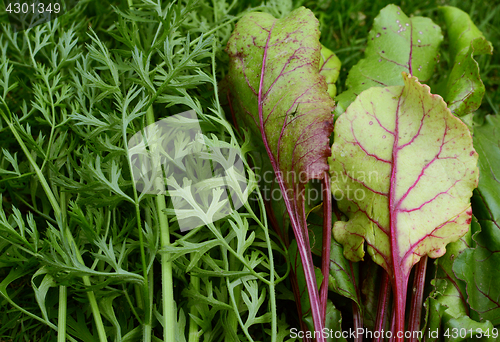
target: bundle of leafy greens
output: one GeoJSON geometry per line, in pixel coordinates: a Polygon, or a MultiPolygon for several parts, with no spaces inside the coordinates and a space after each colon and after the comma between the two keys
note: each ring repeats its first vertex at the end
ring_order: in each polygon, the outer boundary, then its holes
{"type": "Polygon", "coordinates": [[[385,6],[375,18],[362,60],[340,60],[320,33],[328,29],[319,2],[312,11],[291,2],[273,1],[261,4],[218,1],[188,1],[167,2],[144,0],[110,3],[84,0],[61,17],[23,31],[13,30],[3,12],[0,27],[0,341],[281,341],[388,340],[429,341],[497,340],[498,336],[500,283],[494,273],[500,248],[499,217],[500,123],[495,116],[477,115],[485,92],[476,55],[492,53],[492,46],[464,12],[454,7],[439,7],[440,18],[409,17],[396,5],[385,6]],[[170,137],[168,148],[147,140],[156,134],[155,124],[176,117],[178,131],[186,127],[200,127],[196,137],[180,133],[170,137]],[[230,160],[221,151],[233,151],[241,161],[242,169],[228,168],[226,178],[214,172],[215,164],[224,165],[230,160]],[[170,159],[159,175],[143,161],[170,159]],[[189,231],[182,228],[184,221],[202,222],[189,231]],[[182,175],[176,180],[168,175],[174,169],[182,175]],[[341,63],[353,66],[341,74],[341,63]],[[242,204],[227,211],[228,202],[242,204]],[[196,188],[189,182],[203,178],[196,188]],[[193,116],[174,116],[189,111],[193,116]],[[144,191],[159,186],[163,191],[144,191]]]}
{"type": "MultiPolygon", "coordinates": [[[[274,216],[287,215],[289,220],[275,227],[289,250],[295,276],[304,278],[307,291],[301,291],[298,279],[294,284],[297,307],[310,331],[305,337],[321,341],[334,337],[325,332],[325,324],[338,325],[325,317],[334,309],[328,302],[326,288],[329,283],[333,291],[353,301],[355,340],[361,340],[366,326],[377,341],[392,337],[398,341],[421,339],[427,324],[430,335],[450,337],[450,331],[459,326],[461,335],[452,338],[498,337],[498,330],[487,320],[478,322],[446,305],[447,292],[439,283],[448,281],[449,291],[465,289],[466,283],[477,282],[471,264],[461,258],[472,257],[473,249],[453,261],[466,246],[461,238],[468,233],[472,219],[471,196],[478,183],[479,171],[471,134],[473,113],[479,106],[485,91],[474,55],[492,52],[492,46],[470,20],[467,14],[454,7],[441,7],[448,34],[451,65],[447,81],[430,85],[443,96],[433,95],[428,84],[435,69],[440,44],[443,39],[441,28],[430,19],[423,17],[407,17],[399,7],[390,4],[379,13],[370,32],[364,58],[351,68],[346,83],[348,89],[336,97],[327,85],[338,76],[339,62],[321,47],[317,20],[309,10],[301,7],[280,20],[264,13],[248,14],[237,24],[226,49],[230,58],[229,74],[226,79],[232,111],[259,139],[275,174],[285,208],[276,208],[274,216]],[[320,252],[322,263],[320,293],[312,256],[307,216],[315,210],[307,208],[307,183],[313,179],[323,180],[323,232],[313,237],[323,237],[320,252]],[[428,300],[442,302],[443,316],[434,318],[428,307],[426,324],[421,324],[423,299],[428,258],[443,258],[448,265],[436,271],[436,288],[428,300]],[[368,262],[366,278],[359,274],[359,262],[364,260],[366,248],[374,264],[382,265],[383,271],[368,262]],[[331,217],[330,186],[338,210],[333,228],[334,242],[330,242],[331,217]],[[333,119],[331,97],[338,101],[335,111],[334,143],[330,150],[328,145],[333,119]],[[295,245],[286,236],[287,224],[293,228],[295,245]],[[467,268],[458,278],[450,269],[459,266],[467,268]],[[377,291],[373,272],[381,274],[382,284],[377,291]],[[408,287],[412,288],[410,309],[406,310],[408,287]],[[453,252],[450,263],[445,255],[447,246],[453,252]],[[364,303],[360,293],[372,295],[368,303],[364,303]],[[448,279],[441,280],[441,272],[447,269],[448,279]],[[379,290],[381,294],[376,305],[374,296],[379,290]],[[299,251],[300,264],[292,257],[299,251]],[[413,286],[409,285],[413,265],[413,286]],[[365,314],[371,321],[363,324],[365,314]],[[430,324],[444,330],[432,330],[430,324]]],[[[495,303],[499,299],[489,297],[489,284],[482,295],[495,303]]],[[[475,293],[473,288],[462,296],[475,293]]]]}

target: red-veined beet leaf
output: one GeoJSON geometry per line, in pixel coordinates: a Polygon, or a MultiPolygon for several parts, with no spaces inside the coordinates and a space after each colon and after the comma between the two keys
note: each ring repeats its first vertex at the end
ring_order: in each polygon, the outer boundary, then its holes
{"type": "Polygon", "coordinates": [[[403,73],[404,86],[374,87],[361,93],[336,122],[330,169],[332,180],[332,193],[338,201],[338,206],[349,218],[348,222],[337,221],[334,226],[334,238],[344,245],[344,254],[349,260],[358,261],[364,258],[364,243],[372,259],[386,270],[391,280],[395,304],[395,331],[404,331],[405,309],[408,280],[411,268],[424,256],[439,257],[443,255],[447,244],[457,240],[469,230],[471,215],[470,198],[478,180],[477,159],[468,127],[451,114],[442,98],[431,94],[429,87],[419,83],[417,78],[403,73]]]}
{"type": "Polygon", "coordinates": [[[304,203],[304,186],[312,179],[324,179],[328,174],[327,158],[330,154],[329,137],[333,129],[333,119],[332,114],[334,103],[328,92],[328,87],[324,76],[320,74],[321,62],[321,45],[319,41],[319,24],[312,12],[304,8],[299,8],[281,20],[264,13],[251,13],[244,16],[238,23],[228,43],[226,50],[230,58],[229,72],[226,81],[231,94],[230,100],[241,127],[247,127],[259,136],[269,157],[279,185],[296,239],[304,270],[311,307],[311,311],[316,331],[322,330],[323,323],[307,231],[304,203]]]}
{"type": "Polygon", "coordinates": [[[336,98],[338,102],[335,110],[336,116],[342,114],[359,93],[371,87],[378,87],[402,85],[401,71],[415,76],[424,84],[432,76],[437,59],[439,45],[443,38],[440,27],[428,18],[417,16],[409,18],[398,6],[391,4],[382,9],[379,14],[374,20],[373,26],[369,33],[367,45],[365,52],[365,58],[360,60],[350,71],[346,83],[348,90],[342,93],[336,98]]]}

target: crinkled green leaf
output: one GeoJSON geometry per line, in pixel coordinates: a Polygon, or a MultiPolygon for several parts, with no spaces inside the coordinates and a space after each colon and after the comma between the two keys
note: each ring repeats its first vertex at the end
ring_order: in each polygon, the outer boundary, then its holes
{"type": "Polygon", "coordinates": [[[481,104],[485,90],[484,85],[480,77],[478,63],[473,59],[474,51],[472,45],[467,52],[458,56],[451,72],[448,78],[444,98],[453,114],[462,117],[464,121],[470,126],[472,117],[465,118],[465,116],[475,111],[481,104]]]}
{"type": "Polygon", "coordinates": [[[441,323],[443,314],[446,309],[446,306],[440,304],[436,299],[429,297],[424,304],[426,309],[425,326],[425,334],[426,338],[425,341],[429,342],[433,342],[440,341],[442,336],[441,323]]]}
{"type": "Polygon", "coordinates": [[[343,296],[351,299],[358,305],[361,311],[361,302],[359,296],[359,271],[357,263],[353,263],[346,259],[343,253],[342,245],[333,239],[332,238],[330,258],[330,266],[329,289],[343,296]]]}
{"type": "Polygon", "coordinates": [[[474,210],[481,227],[488,226],[499,229],[500,215],[500,118],[495,115],[487,115],[483,126],[475,127],[474,140],[474,146],[480,156],[478,165],[480,172],[478,188],[473,199],[474,210]]]}
{"type": "MultiPolygon", "coordinates": [[[[450,336],[445,337],[445,341],[450,341],[457,342],[472,338],[479,341],[488,341],[487,338],[478,339],[478,331],[486,331],[486,329],[492,329],[493,325],[488,321],[478,322],[469,317],[471,313],[467,301],[467,297],[465,283],[456,277],[452,270],[453,264],[457,257],[469,247],[472,242],[470,230],[466,235],[459,240],[448,245],[446,254],[442,257],[436,260],[437,267],[435,284],[436,288],[432,299],[439,304],[434,303],[434,310],[438,310],[439,314],[431,313],[432,324],[440,327],[440,331],[448,331],[450,336]],[[458,334],[453,332],[458,330],[458,334]]],[[[472,220],[472,231],[479,229],[479,225],[473,215],[472,220]]]]}
{"type": "Polygon", "coordinates": [[[478,322],[472,320],[469,316],[465,315],[455,318],[450,316],[445,312],[443,316],[443,325],[441,331],[448,331],[451,335],[444,340],[447,342],[457,342],[466,341],[470,339],[474,341],[488,341],[492,342],[497,340],[493,336],[492,330],[493,326],[490,321],[478,322]],[[489,331],[489,337],[485,336],[486,331],[489,331]]]}
{"type": "Polygon", "coordinates": [[[484,86],[480,78],[479,67],[477,63],[474,59],[474,55],[487,54],[492,54],[493,50],[492,44],[485,39],[483,35],[471,20],[468,14],[457,8],[449,6],[440,7],[440,11],[443,16],[446,23],[450,45],[449,47],[453,65],[452,71],[449,76],[444,97],[452,113],[458,116],[462,116],[472,113],[480,106],[485,90],[484,86]]]}
{"type": "Polygon", "coordinates": [[[474,213],[478,220],[481,231],[473,235],[473,239],[476,244],[475,248],[465,250],[456,260],[453,269],[459,279],[464,280],[467,284],[468,303],[472,309],[479,313],[480,319],[489,320],[495,325],[500,324],[500,278],[498,274],[498,266],[500,262],[500,156],[500,121],[498,116],[486,116],[484,125],[475,128],[474,143],[479,155],[479,166],[480,174],[478,188],[473,198],[474,213]]]}
{"type": "Polygon", "coordinates": [[[324,76],[328,87],[328,94],[333,98],[335,98],[337,89],[335,83],[337,80],[340,72],[341,62],[337,56],[330,50],[322,45],[321,54],[321,58],[320,75],[324,76]]]}
{"type": "Polygon", "coordinates": [[[230,101],[237,117],[243,123],[239,126],[250,128],[262,142],[269,157],[287,209],[297,242],[305,274],[312,312],[317,330],[322,330],[319,306],[319,299],[316,287],[313,264],[307,234],[303,192],[305,184],[312,179],[323,179],[328,169],[326,159],[330,155],[329,137],[333,129],[333,118],[332,114],[334,103],[328,92],[328,87],[324,76],[320,75],[321,59],[321,45],[319,41],[319,23],[310,10],[300,7],[281,20],[265,13],[249,13],[240,20],[229,40],[226,50],[230,58],[229,71],[226,81],[231,94],[230,101]]]}
{"type": "MultiPolygon", "coordinates": [[[[342,334],[342,316],[341,311],[336,308],[332,301],[328,300],[327,303],[327,310],[325,322],[325,328],[326,336],[325,341],[330,342],[347,342],[346,338],[342,334]]],[[[307,316],[305,320],[309,328],[313,328],[311,316],[307,316]]]]}
{"type": "Polygon", "coordinates": [[[342,316],[340,311],[335,306],[331,301],[327,301],[327,312],[325,322],[325,328],[329,330],[329,335],[326,339],[327,342],[332,342],[337,341],[342,342],[346,342],[346,338],[342,336],[340,337],[335,332],[342,332],[342,316]],[[332,331],[334,332],[333,335],[332,331]]]}
{"type": "MultiPolygon", "coordinates": [[[[470,231],[469,231],[459,240],[449,244],[445,255],[435,261],[437,268],[435,280],[436,291],[438,294],[436,297],[440,304],[446,305],[448,307],[447,311],[451,316],[456,317],[468,314],[467,296],[464,282],[456,277],[452,270],[453,264],[455,260],[466,248],[470,247],[472,241],[470,231]]],[[[472,222],[475,222],[474,217],[472,222]]]]}
{"type": "Polygon", "coordinates": [[[366,240],[370,257],[390,274],[396,297],[396,312],[403,315],[408,277],[412,266],[424,255],[436,258],[443,255],[447,244],[457,240],[468,231],[471,218],[470,198],[477,183],[477,154],[472,145],[472,138],[465,124],[451,114],[441,97],[431,94],[428,87],[419,83],[417,78],[403,74],[405,85],[384,88],[374,87],[362,93],[336,122],[332,157],[329,161],[332,184],[332,193],[338,201],[339,209],[349,217],[349,222],[337,221],[334,226],[334,238],[344,245],[344,256],[353,261],[363,260],[364,254],[363,244],[366,240]]]}
{"type": "Polygon", "coordinates": [[[337,97],[338,104],[335,110],[336,117],[344,112],[351,102],[363,91],[371,87],[376,87],[404,85],[400,75],[404,72],[416,76],[420,81],[425,83],[432,75],[437,60],[438,48],[443,38],[440,27],[430,19],[418,16],[409,18],[395,5],[387,5],[374,20],[373,26],[369,33],[367,47],[365,51],[365,58],[361,60],[350,70],[346,83],[348,89],[337,97]]]}
{"type": "Polygon", "coordinates": [[[360,278],[363,279],[360,290],[363,310],[363,324],[369,329],[373,330],[375,329],[379,298],[381,295],[381,284],[383,281],[380,267],[370,259],[362,264],[360,268],[360,278]]]}
{"type": "Polygon", "coordinates": [[[424,330],[425,342],[431,342],[444,341],[449,342],[472,341],[495,341],[492,332],[493,325],[489,321],[481,322],[477,322],[473,320],[466,314],[455,317],[449,313],[449,308],[445,305],[441,304],[439,300],[429,297],[424,305],[427,309],[426,320],[426,326],[424,330]],[[484,335],[489,328],[489,338],[485,336],[480,337],[481,331],[484,335]]]}
{"type": "Polygon", "coordinates": [[[471,44],[476,54],[491,54],[493,49],[492,44],[485,39],[482,33],[474,24],[467,13],[455,7],[449,6],[444,6],[439,8],[440,12],[443,16],[446,23],[449,41],[450,56],[454,57],[464,53],[468,50],[471,44]]]}

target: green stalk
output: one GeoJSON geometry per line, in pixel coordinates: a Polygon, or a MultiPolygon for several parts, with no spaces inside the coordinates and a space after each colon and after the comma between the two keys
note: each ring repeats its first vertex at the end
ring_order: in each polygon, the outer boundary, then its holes
{"type": "MultiPolygon", "coordinates": [[[[233,338],[233,342],[239,342],[236,340],[234,340],[234,337],[237,336],[238,326],[238,315],[239,307],[241,300],[241,291],[243,287],[243,284],[236,285],[233,290],[234,292],[234,311],[228,313],[228,325],[230,331],[234,331],[235,335],[233,338]]],[[[233,254],[229,254],[229,259],[228,261],[224,253],[224,258],[227,265],[227,270],[231,269],[235,270],[239,270],[241,265],[236,259],[233,254]]],[[[235,245],[236,241],[232,241],[232,247],[238,247],[233,245],[235,245]]]]}
{"type": "MultiPolygon", "coordinates": [[[[144,309],[143,336],[143,342],[151,342],[152,330],[152,306],[150,300],[148,269],[146,261],[145,249],[142,226],[140,209],[140,205],[135,182],[132,182],[132,189],[134,196],[134,203],[139,240],[141,260],[143,271],[143,284],[142,289],[143,301],[138,301],[140,308],[141,303],[145,306],[144,309]]],[[[124,149],[128,152],[128,144],[126,127],[122,124],[122,134],[124,145],[124,149]]],[[[133,167],[130,159],[127,156],[131,179],[133,179],[133,167]]],[[[125,111],[121,114],[125,123],[126,112],[125,111]]]]}
{"type": "MultiPolygon", "coordinates": [[[[272,249],[271,240],[268,229],[267,219],[266,214],[262,216],[264,222],[261,222],[259,218],[255,214],[250,206],[248,202],[244,204],[250,214],[263,230],[265,234],[266,238],[266,243],[269,255],[270,275],[270,279],[268,284],[269,288],[270,301],[271,315],[271,341],[276,342],[278,337],[277,338],[278,323],[277,318],[278,316],[276,308],[276,297],[275,288],[276,280],[274,270],[275,270],[273,254],[272,249]]],[[[263,199],[261,195],[260,191],[258,191],[259,203],[261,214],[266,212],[263,199]]],[[[278,280],[278,282],[286,278],[290,269],[288,269],[286,274],[283,278],[278,280]]]]}
{"type": "MultiPolygon", "coordinates": [[[[139,239],[141,260],[143,271],[143,279],[144,283],[142,289],[143,300],[138,297],[137,299],[140,309],[144,304],[144,316],[145,314],[143,325],[143,342],[151,342],[152,330],[152,307],[150,297],[148,271],[146,260],[142,227],[140,209],[139,200],[137,194],[136,186],[134,182],[132,182],[134,197],[134,202],[139,239]]],[[[125,149],[128,150],[127,136],[125,127],[122,127],[123,138],[124,138],[125,149]]],[[[128,158],[130,172],[132,172],[132,167],[130,159],[128,158]]]]}
{"type": "MultiPolygon", "coordinates": [[[[0,109],[0,114],[8,124],[9,128],[12,132],[34,170],[54,211],[54,215],[56,220],[61,218],[61,209],[48,183],[41,170],[36,163],[27,147],[11,121],[7,116],[4,111],[0,109]]],[[[96,325],[100,342],[106,342],[107,339],[99,308],[93,291],[89,291],[87,294],[96,325]]],[[[76,258],[83,265],[85,264],[81,256],[80,252],[76,247],[73,237],[67,228],[68,227],[63,227],[70,246],[74,246],[76,258]]],[[[92,285],[88,276],[82,276],[82,278],[84,285],[89,287],[92,285]]],[[[5,108],[8,110],[7,106],[4,101],[5,108]]],[[[10,110],[9,113],[11,117],[10,110]]]]}
{"type": "MultiPolygon", "coordinates": [[[[147,274],[148,280],[148,284],[149,284],[148,288],[145,288],[144,291],[148,291],[148,296],[144,298],[149,301],[146,308],[153,308],[154,288],[154,269],[150,267],[147,274]]],[[[143,334],[143,340],[152,340],[152,324],[149,324],[147,328],[144,329],[143,334]]],[[[146,223],[149,227],[153,227],[153,222],[151,216],[151,211],[147,210],[145,212],[145,219],[146,223]]],[[[150,314],[152,318],[152,313],[149,309],[150,314]]]]}
{"type": "MultiPolygon", "coordinates": [[[[142,310],[144,310],[144,307],[143,298],[141,294],[142,288],[140,285],[136,284],[135,286],[134,284],[134,293],[137,307],[142,310]]],[[[142,320],[141,323],[142,324],[143,324],[142,320]]]]}
{"type": "MultiPolygon", "coordinates": [[[[143,331],[143,342],[151,342],[152,318],[152,308],[150,305],[149,290],[148,271],[145,254],[144,242],[139,203],[135,183],[132,182],[133,186],[135,205],[136,216],[139,238],[141,258],[143,273],[144,284],[142,290],[144,300],[143,302],[145,306],[144,311],[145,316],[144,320],[143,331]]],[[[129,165],[131,171],[132,169],[131,165],[129,165]]]]}
{"type": "Polygon", "coordinates": [[[149,301],[147,306],[148,310],[146,317],[148,317],[148,319],[149,323],[144,325],[143,336],[143,341],[151,341],[152,339],[152,319],[153,297],[154,275],[153,268],[151,268],[148,273],[148,287],[144,289],[144,291],[148,291],[146,299],[147,300],[149,301]]]}
{"type": "MultiPolygon", "coordinates": [[[[130,296],[127,289],[123,283],[122,286],[122,287],[124,295],[131,310],[133,314],[137,320],[141,325],[143,324],[142,320],[137,311],[134,304],[133,304],[130,296]]],[[[134,286],[134,289],[138,288],[134,286]]]]}
{"type": "MultiPolygon", "coordinates": [[[[172,263],[170,260],[170,253],[162,252],[161,257],[162,287],[163,324],[164,328],[163,338],[165,342],[175,342],[176,311],[173,293],[173,286],[172,263]]],[[[155,197],[160,229],[160,233],[161,249],[170,245],[170,236],[168,218],[165,212],[166,206],[165,196],[163,194],[159,194],[155,197]]],[[[152,105],[147,109],[146,116],[147,124],[149,125],[154,124],[155,120],[152,105]]],[[[191,338],[191,325],[190,328],[189,342],[193,342],[191,338]]]]}
{"type": "MultiPolygon", "coordinates": [[[[243,283],[233,288],[234,293],[233,304],[234,311],[228,312],[228,330],[233,333],[230,337],[232,341],[237,342],[237,337],[239,312],[239,308],[241,297],[241,290],[243,287],[243,283]]],[[[216,94],[216,102],[219,107],[216,108],[220,110],[220,104],[219,104],[217,84],[215,79],[216,71],[216,66],[215,53],[217,46],[216,44],[219,40],[218,29],[213,31],[215,38],[212,43],[212,72],[214,77],[215,85],[214,93],[216,94]]],[[[241,264],[237,260],[233,254],[229,253],[229,261],[226,253],[223,253],[223,257],[227,270],[231,269],[238,270],[241,264]]],[[[219,17],[217,7],[217,1],[213,0],[212,3],[214,14],[214,21],[218,23],[219,17]]],[[[236,242],[232,240],[231,247],[235,247],[236,242]]]]}
{"type": "MultiPolygon", "coordinates": [[[[59,288],[58,326],[58,333],[57,342],[66,342],[66,329],[67,307],[67,287],[62,284],[59,288]]],[[[66,193],[61,191],[60,198],[61,206],[62,212],[61,210],[62,216],[61,214],[62,227],[66,227],[67,222],[66,207],[66,193]]]]}
{"type": "MultiPolygon", "coordinates": [[[[147,264],[146,261],[144,245],[140,210],[139,199],[137,195],[136,184],[132,182],[134,197],[136,216],[139,233],[140,251],[143,270],[144,283],[143,290],[144,304],[145,306],[144,311],[145,315],[143,327],[143,342],[150,342],[152,337],[152,295],[150,295],[150,290],[147,264]]],[[[135,21],[132,23],[136,41],[137,47],[141,50],[140,32],[135,21]]],[[[127,134],[126,127],[122,127],[122,132],[126,151],[128,149],[127,134]]],[[[128,0],[127,3],[130,10],[133,5],[133,0],[128,0]]],[[[129,168],[132,174],[132,167],[132,166],[129,158],[129,168]]],[[[126,115],[123,112],[123,117],[126,115]]],[[[133,180],[133,175],[131,175],[133,180]]]]}
{"type": "Polygon", "coordinates": [[[67,287],[62,285],[59,288],[59,298],[58,319],[57,342],[66,342],[66,327],[67,305],[67,287]]]}
{"type": "MultiPolygon", "coordinates": [[[[191,305],[190,310],[189,333],[189,337],[188,342],[198,342],[200,337],[200,334],[198,325],[194,319],[192,318],[198,316],[198,311],[195,305],[191,305]]],[[[194,290],[198,292],[200,291],[200,278],[195,276],[191,276],[190,279],[191,284],[193,289],[194,290]]]]}

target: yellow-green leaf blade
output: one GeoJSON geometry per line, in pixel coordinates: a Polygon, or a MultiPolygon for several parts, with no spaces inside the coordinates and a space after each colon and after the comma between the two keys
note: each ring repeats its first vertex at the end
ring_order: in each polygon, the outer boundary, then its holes
{"type": "Polygon", "coordinates": [[[332,181],[332,193],[338,200],[339,207],[350,219],[346,222],[336,222],[334,228],[334,238],[344,245],[344,255],[354,261],[362,259],[364,255],[363,245],[366,240],[369,253],[374,261],[386,269],[391,277],[397,296],[406,296],[406,285],[411,268],[424,254],[434,258],[443,255],[447,244],[457,240],[468,231],[471,219],[470,198],[478,180],[477,154],[473,148],[471,136],[465,124],[451,114],[441,97],[431,94],[428,87],[419,83],[416,78],[404,74],[404,85],[384,88],[374,87],[362,93],[336,122],[335,131],[335,142],[332,147],[332,157],[329,161],[332,181]]]}

